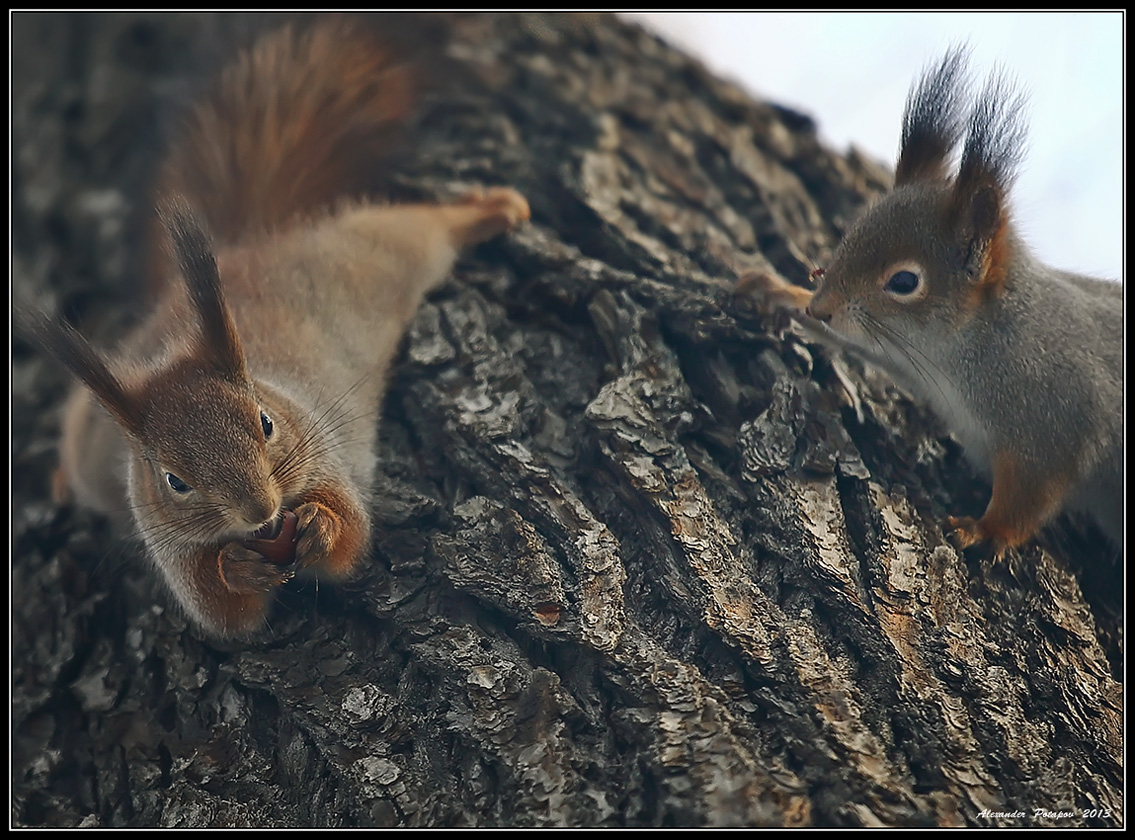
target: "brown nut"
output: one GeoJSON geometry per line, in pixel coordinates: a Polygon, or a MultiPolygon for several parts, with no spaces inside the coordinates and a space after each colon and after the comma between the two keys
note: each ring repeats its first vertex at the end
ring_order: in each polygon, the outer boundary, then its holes
{"type": "Polygon", "coordinates": [[[255,539],[245,541],[244,545],[250,549],[262,555],[271,562],[282,565],[291,564],[295,559],[298,518],[292,510],[284,510],[282,517],[281,527],[277,535],[271,539],[255,539]]]}

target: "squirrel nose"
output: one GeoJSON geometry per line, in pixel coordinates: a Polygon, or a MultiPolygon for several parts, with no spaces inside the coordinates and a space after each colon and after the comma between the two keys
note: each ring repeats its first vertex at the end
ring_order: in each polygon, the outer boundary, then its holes
{"type": "Polygon", "coordinates": [[[275,488],[267,488],[265,493],[259,497],[247,499],[247,504],[245,512],[245,517],[248,522],[260,525],[268,523],[277,518],[282,500],[279,493],[275,492],[275,488]]]}
{"type": "Polygon", "coordinates": [[[828,313],[818,313],[810,304],[805,310],[807,315],[824,323],[830,322],[832,316],[828,313]]]}

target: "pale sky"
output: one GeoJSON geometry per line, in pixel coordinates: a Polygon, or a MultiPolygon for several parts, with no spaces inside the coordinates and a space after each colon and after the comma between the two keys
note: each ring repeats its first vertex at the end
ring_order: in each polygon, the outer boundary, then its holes
{"type": "Polygon", "coordinates": [[[980,82],[999,64],[1027,93],[1028,143],[1010,203],[1018,229],[1040,258],[1056,267],[1122,280],[1124,245],[1124,87],[1124,18],[1122,13],[702,13],[631,13],[623,16],[645,22],[670,42],[694,54],[719,74],[732,78],[754,94],[812,115],[824,140],[840,151],[852,144],[893,168],[906,94],[913,80],[952,44],[971,44],[970,73],[980,82]]]}

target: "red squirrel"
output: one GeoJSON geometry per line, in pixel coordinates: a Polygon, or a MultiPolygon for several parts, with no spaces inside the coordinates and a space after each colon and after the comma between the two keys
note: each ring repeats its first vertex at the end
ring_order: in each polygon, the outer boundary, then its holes
{"type": "Polygon", "coordinates": [[[1123,545],[1123,293],[1121,285],[1052,268],[1038,261],[1014,231],[1007,200],[1024,137],[1020,114],[1024,102],[1000,76],[994,76],[970,105],[964,49],[953,49],[914,86],[907,101],[893,191],[868,208],[847,232],[813,293],[765,273],[742,276],[741,286],[791,310],[810,335],[857,355],[887,372],[934,408],[960,440],[971,463],[993,479],[992,499],[981,519],[951,518],[950,523],[960,547],[990,541],[998,553],[1024,542],[1063,508],[1091,516],[1116,547],[1123,545]],[[960,142],[963,152],[955,174],[949,158],[960,142]]]}
{"type": "Polygon", "coordinates": [[[197,103],[161,168],[158,236],[168,240],[167,276],[149,317],[110,355],[95,350],[74,328],[34,315],[29,331],[81,381],[66,406],[55,494],[107,514],[128,509],[150,559],[187,615],[207,633],[221,637],[244,636],[264,626],[276,589],[301,572],[336,581],[354,574],[369,552],[378,419],[389,363],[424,294],[447,276],[460,250],[514,229],[529,218],[528,203],[508,187],[472,192],[455,203],[394,206],[344,200],[374,166],[413,105],[415,78],[368,29],[346,17],[328,17],[301,29],[290,24],[264,35],[221,72],[210,92],[197,103]]]}

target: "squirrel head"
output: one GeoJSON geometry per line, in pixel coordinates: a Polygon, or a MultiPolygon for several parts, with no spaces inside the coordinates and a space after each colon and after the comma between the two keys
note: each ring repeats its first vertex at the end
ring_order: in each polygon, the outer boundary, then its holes
{"type": "Polygon", "coordinates": [[[223,298],[216,259],[204,229],[185,205],[175,200],[167,202],[160,213],[188,292],[187,310],[198,323],[185,323],[186,336],[168,336],[169,357],[150,368],[114,370],[74,328],[42,319],[33,326],[37,340],[87,386],[122,429],[136,454],[130,466],[130,503],[146,541],[209,543],[248,536],[279,516],[283,492],[268,449],[290,445],[277,430],[272,408],[265,405],[246,369],[245,357],[234,323],[223,298]]]}
{"type": "Polygon", "coordinates": [[[872,350],[888,344],[906,345],[940,334],[945,338],[955,333],[992,298],[1000,297],[1007,285],[1013,246],[1006,200],[1023,141],[1022,100],[1000,74],[992,77],[967,114],[966,51],[956,47],[921,78],[908,96],[894,190],[865,211],[840,243],[807,312],[850,340],[872,350]],[[958,173],[951,177],[951,154],[965,136],[958,173]]]}

